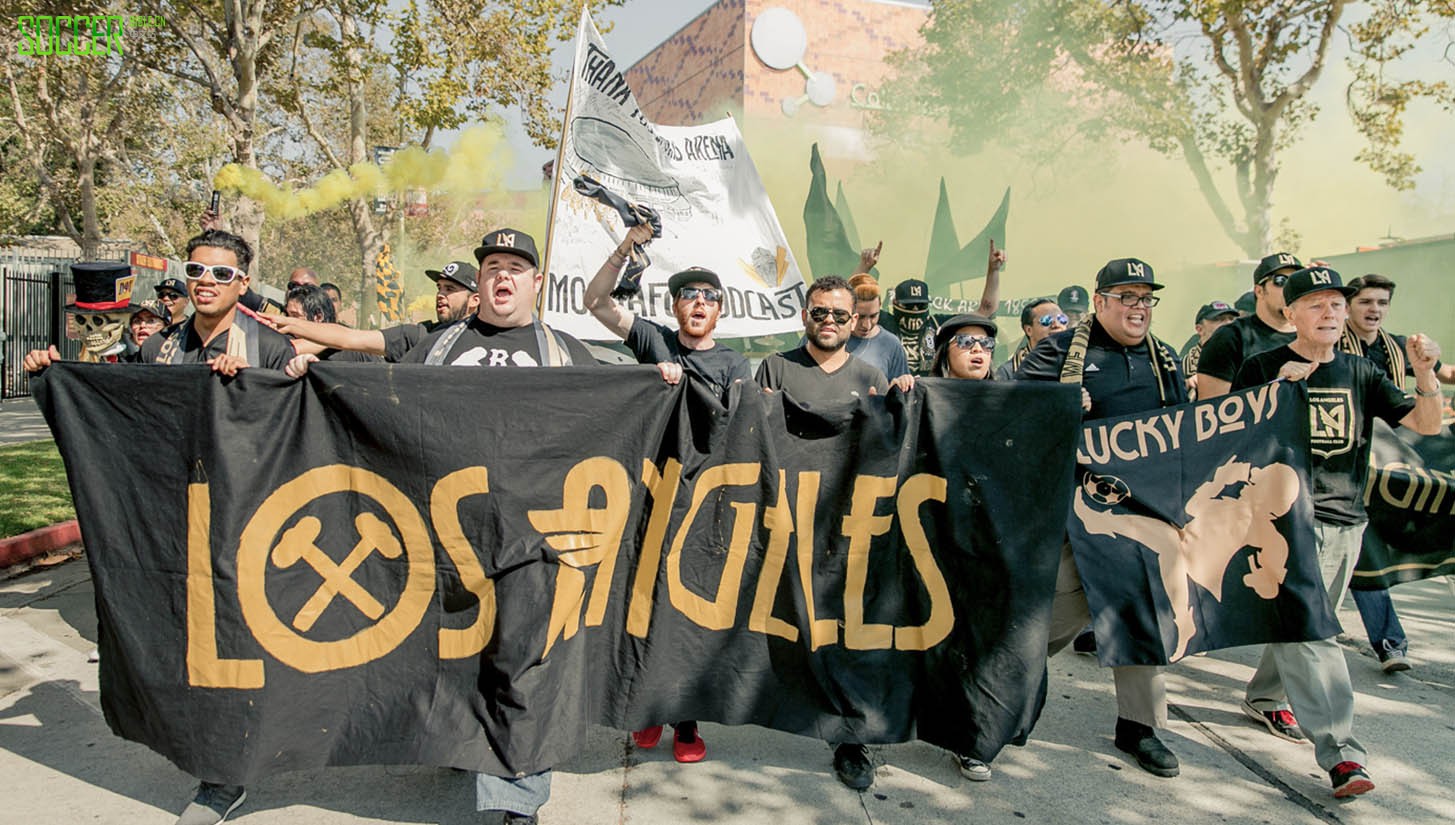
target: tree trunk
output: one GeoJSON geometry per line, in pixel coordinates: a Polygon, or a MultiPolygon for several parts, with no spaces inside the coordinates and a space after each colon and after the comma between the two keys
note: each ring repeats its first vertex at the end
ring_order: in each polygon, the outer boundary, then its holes
{"type": "Polygon", "coordinates": [[[81,261],[94,261],[98,259],[101,236],[96,205],[95,174],[96,161],[94,157],[83,157],[77,159],[78,184],[82,215],[81,231],[76,240],[81,248],[81,261]]]}
{"type": "MultiPolygon", "coordinates": [[[[363,56],[355,45],[358,34],[357,23],[346,10],[339,17],[340,29],[347,53],[349,109],[349,143],[348,156],[350,165],[370,161],[367,144],[368,132],[368,114],[365,98],[363,56]]],[[[365,317],[365,308],[376,291],[375,284],[377,256],[383,245],[383,238],[374,221],[371,199],[361,198],[350,201],[349,210],[361,258],[361,271],[358,321],[362,324],[365,317]]]]}

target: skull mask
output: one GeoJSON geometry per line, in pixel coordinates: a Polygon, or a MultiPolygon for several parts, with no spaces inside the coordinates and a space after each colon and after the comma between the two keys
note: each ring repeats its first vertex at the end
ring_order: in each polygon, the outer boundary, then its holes
{"type": "Polygon", "coordinates": [[[81,335],[83,346],[82,359],[107,357],[119,353],[125,348],[121,338],[131,313],[75,313],[74,318],[81,335]]]}

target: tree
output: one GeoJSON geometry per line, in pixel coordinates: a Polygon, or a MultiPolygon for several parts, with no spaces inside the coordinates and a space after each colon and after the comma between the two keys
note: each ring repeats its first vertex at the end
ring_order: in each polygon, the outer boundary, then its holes
{"type": "MultiPolygon", "coordinates": [[[[893,59],[901,79],[891,85],[896,99],[949,123],[954,148],[968,153],[994,138],[1026,139],[1044,148],[1062,145],[1076,138],[1136,137],[1159,151],[1183,158],[1222,231],[1249,257],[1259,257],[1274,246],[1271,212],[1282,152],[1294,144],[1318,112],[1307,96],[1323,73],[1350,4],[1347,0],[1027,0],[940,0],[923,30],[927,47],[898,53],[893,59]],[[1219,161],[1232,170],[1232,198],[1216,175],[1219,161]]],[[[1426,18],[1448,4],[1447,0],[1378,0],[1373,5],[1378,24],[1351,27],[1357,90],[1351,92],[1351,112],[1372,144],[1360,157],[1397,185],[1412,175],[1413,159],[1399,155],[1400,116],[1410,99],[1438,94],[1439,84],[1405,83],[1394,98],[1361,71],[1377,72],[1402,53],[1390,48],[1419,34],[1426,18]]]]}
{"type": "Polygon", "coordinates": [[[104,215],[99,207],[98,186],[108,164],[117,165],[129,141],[136,139],[135,126],[146,105],[146,92],[137,86],[138,65],[115,35],[113,20],[85,16],[85,9],[67,3],[47,9],[53,15],[75,14],[75,18],[36,16],[0,34],[0,47],[8,56],[0,67],[6,95],[6,118],[13,126],[10,136],[38,185],[37,193],[47,202],[60,229],[80,246],[82,260],[95,260],[102,239],[104,215]],[[61,53],[41,54],[40,41],[53,37],[61,53]],[[79,18],[87,23],[62,27],[58,21],[79,18]]]}

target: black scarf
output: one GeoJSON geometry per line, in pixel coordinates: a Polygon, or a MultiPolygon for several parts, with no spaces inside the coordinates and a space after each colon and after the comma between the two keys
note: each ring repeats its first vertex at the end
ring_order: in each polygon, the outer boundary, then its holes
{"type": "MultiPolygon", "coordinates": [[[[632,204],[589,176],[581,175],[573,178],[573,187],[579,194],[596,201],[617,211],[626,227],[632,227],[642,224],[650,224],[653,230],[652,238],[661,238],[662,224],[659,214],[652,208],[643,204],[632,204]]],[[[640,293],[640,276],[651,263],[643,244],[634,244],[624,274],[616,287],[611,293],[611,297],[619,299],[640,293]]]]}

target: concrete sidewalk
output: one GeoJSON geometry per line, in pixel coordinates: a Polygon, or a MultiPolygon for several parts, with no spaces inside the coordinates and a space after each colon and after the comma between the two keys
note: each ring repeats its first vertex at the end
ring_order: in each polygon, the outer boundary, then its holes
{"type": "Polygon", "coordinates": [[[51,439],[52,434],[33,398],[26,397],[6,400],[0,407],[0,445],[23,443],[31,441],[51,439]]]}
{"type": "MultiPolygon", "coordinates": [[[[1346,639],[1345,649],[1358,696],[1357,734],[1368,748],[1377,791],[1350,802],[1336,802],[1310,748],[1275,739],[1239,711],[1243,685],[1256,661],[1257,650],[1243,649],[1194,658],[1169,670],[1172,724],[1164,738],[1182,760],[1182,777],[1153,778],[1111,745],[1115,707],[1110,678],[1091,658],[1064,653],[1050,660],[1051,682],[1047,708],[1029,746],[1007,749],[996,762],[993,782],[972,783],[960,778],[944,751],[919,743],[874,748],[879,774],[871,791],[857,795],[832,777],[830,748],[821,742],[753,727],[702,726],[709,760],[693,766],[672,762],[669,736],[654,751],[639,751],[624,732],[593,728],[580,755],[557,771],[552,801],[540,811],[543,823],[702,823],[816,825],[835,823],[917,823],[1024,822],[1129,825],[1154,822],[1309,823],[1445,823],[1455,821],[1455,793],[1448,776],[1455,759],[1455,598],[1444,579],[1402,586],[1393,592],[1411,641],[1414,671],[1385,677],[1362,637],[1346,639]]],[[[93,594],[85,562],[78,560],[0,583],[0,810],[6,823],[171,823],[190,797],[193,781],[150,750],[115,738],[100,715],[96,665],[85,663],[95,637],[93,594]]],[[[338,768],[282,775],[249,787],[248,801],[229,822],[271,825],[275,823],[476,823],[469,775],[433,767],[338,768]]],[[[1361,628],[1350,599],[1339,617],[1345,628],[1361,628]]]]}

